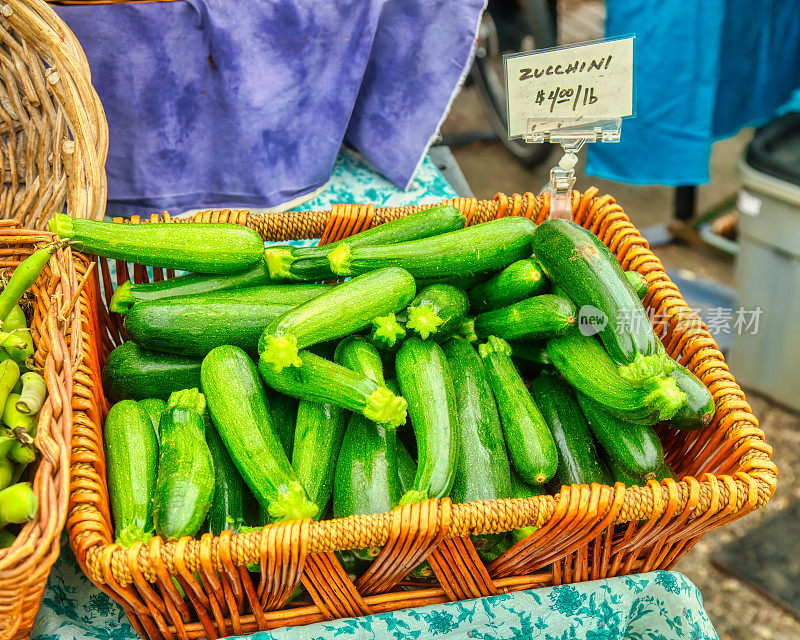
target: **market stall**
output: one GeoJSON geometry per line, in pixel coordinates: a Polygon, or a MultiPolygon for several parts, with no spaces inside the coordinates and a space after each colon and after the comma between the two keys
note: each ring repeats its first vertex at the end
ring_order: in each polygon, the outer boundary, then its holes
{"type": "MultiPolygon", "coordinates": [[[[211,208],[191,215],[102,220],[105,184],[88,170],[50,206],[23,196],[5,213],[51,232],[30,232],[8,225],[9,263],[22,277],[22,258],[46,241],[48,267],[33,274],[32,369],[43,371],[49,399],[39,413],[38,464],[26,469],[40,505],[0,556],[0,584],[8,584],[0,610],[0,627],[8,637],[25,637],[42,599],[32,637],[210,638],[270,631],[274,637],[351,634],[524,636],[536,629],[558,637],[659,633],[667,637],[715,637],[693,585],[670,569],[706,533],[764,505],[775,490],[776,472],[764,435],[713,340],[615,199],[593,188],[557,194],[498,194],[491,200],[459,197],[424,156],[406,192],[351,155],[339,153],[324,191],[286,213],[211,208]],[[69,542],[40,597],[62,528],[69,542]],[[50,553],[21,562],[44,530],[50,553]],[[41,426],[61,415],[59,437],[41,426]],[[565,208],[569,221],[549,215],[556,204],[565,208]]],[[[88,73],[73,39],[44,4],[16,1],[2,14],[24,39],[37,15],[48,19],[41,32],[72,47],[65,63],[44,51],[35,62],[55,61],[45,74],[56,87],[72,68],[88,73]]],[[[67,123],[85,114],[87,167],[103,167],[105,128],[94,100],[67,108],[67,123]]],[[[18,142],[29,147],[40,138],[23,126],[18,142]]],[[[320,186],[306,179],[304,195],[320,186]]],[[[64,180],[77,180],[73,163],[64,180]]]]}

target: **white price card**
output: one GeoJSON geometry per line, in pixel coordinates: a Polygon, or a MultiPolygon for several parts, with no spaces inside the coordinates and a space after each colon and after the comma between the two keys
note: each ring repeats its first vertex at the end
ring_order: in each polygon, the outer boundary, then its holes
{"type": "Polygon", "coordinates": [[[508,112],[508,134],[511,138],[578,125],[583,122],[601,121],[630,116],[633,112],[633,36],[538,51],[525,52],[505,56],[506,83],[508,112]]]}

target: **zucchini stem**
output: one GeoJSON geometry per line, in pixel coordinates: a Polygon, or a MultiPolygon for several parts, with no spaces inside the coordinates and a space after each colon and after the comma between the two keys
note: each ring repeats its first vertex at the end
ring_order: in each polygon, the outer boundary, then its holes
{"type": "Polygon", "coordinates": [[[132,546],[134,543],[139,542],[146,544],[154,535],[152,531],[147,532],[137,525],[130,524],[122,530],[116,540],[116,543],[126,548],[132,546]]]}
{"type": "Polygon", "coordinates": [[[264,256],[271,279],[294,279],[291,272],[291,266],[297,259],[293,254],[292,246],[281,245],[280,246],[270,247],[265,250],[264,256]]]}
{"type": "Polygon", "coordinates": [[[406,329],[398,322],[394,313],[383,316],[379,316],[374,319],[372,324],[373,328],[371,334],[371,338],[376,341],[389,348],[393,347],[406,336],[406,329]]]}
{"type": "Polygon", "coordinates": [[[133,305],[135,301],[131,293],[131,291],[133,284],[131,280],[127,280],[116,288],[109,302],[109,310],[116,313],[125,314],[128,312],[133,305]]]}
{"type": "Polygon", "coordinates": [[[316,516],[319,510],[318,506],[309,500],[300,482],[296,481],[292,481],[288,485],[286,492],[277,499],[270,502],[268,509],[269,516],[276,522],[284,522],[294,520],[309,518],[316,516]]]}
{"type": "Polygon", "coordinates": [[[675,369],[675,361],[660,347],[657,353],[646,356],[640,353],[635,354],[633,362],[627,365],[620,365],[618,368],[620,376],[633,383],[641,383],[652,377],[668,373],[675,369]]]}
{"type": "Polygon", "coordinates": [[[401,396],[397,396],[386,387],[379,387],[367,397],[364,415],[367,419],[386,426],[391,429],[395,429],[406,422],[407,416],[407,401],[401,396]]]}
{"type": "Polygon", "coordinates": [[[281,336],[264,336],[263,349],[260,354],[261,359],[272,365],[278,373],[287,367],[299,367],[303,364],[299,354],[296,337],[289,335],[281,336]]]}
{"type": "Polygon", "coordinates": [[[421,502],[428,499],[428,496],[426,492],[419,490],[411,489],[404,494],[399,500],[398,505],[412,504],[416,503],[421,502]]]}
{"type": "Polygon", "coordinates": [[[343,243],[339,245],[328,254],[328,260],[331,270],[336,274],[342,276],[352,275],[351,268],[351,250],[349,244],[343,243]]]}
{"type": "Polygon", "coordinates": [[[444,324],[444,320],[437,313],[433,305],[427,304],[423,304],[413,307],[409,307],[408,312],[408,321],[406,327],[416,332],[423,340],[427,339],[433,334],[437,332],[439,327],[444,324]]]}

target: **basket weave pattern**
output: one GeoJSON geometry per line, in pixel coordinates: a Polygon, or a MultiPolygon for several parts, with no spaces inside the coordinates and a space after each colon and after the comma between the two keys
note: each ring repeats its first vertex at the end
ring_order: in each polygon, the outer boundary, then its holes
{"type": "Polygon", "coordinates": [[[15,218],[27,227],[43,229],[53,213],[67,209],[72,217],[103,218],[106,198],[106,179],[104,167],[108,144],[108,134],[104,111],[92,86],[87,60],[76,38],[51,8],[41,0],[4,0],[0,9],[0,218],[15,218]]]}
{"type": "MultiPolygon", "coordinates": [[[[124,549],[114,544],[105,473],[101,424],[109,406],[100,387],[100,368],[110,350],[122,341],[120,318],[106,310],[100,292],[109,297],[114,287],[107,262],[102,258],[79,299],[84,353],[74,379],[70,514],[67,523],[71,545],[90,579],[123,606],[140,635],[152,638],[215,637],[484,596],[515,590],[594,579],[671,567],[708,531],[740,517],[765,504],[775,491],[777,470],[756,419],[705,326],[687,306],[646,243],[614,199],[592,190],[573,194],[574,220],[598,235],[626,269],[641,272],[650,284],[645,300],[668,352],[696,374],[712,392],[716,405],[715,419],[705,430],[691,432],[659,428],[668,460],[682,480],[651,481],[646,487],[566,486],[555,496],[455,504],[445,499],[400,507],[388,513],[317,522],[308,520],[268,526],[259,532],[165,542],[159,538],[124,549]],[[536,532],[486,567],[478,556],[468,535],[512,530],[524,526],[538,526],[536,532]],[[332,551],[370,546],[383,547],[370,568],[355,583],[349,579],[332,551]],[[406,581],[409,570],[427,558],[437,582],[416,586],[406,581]],[[311,599],[285,605],[300,581],[311,599]],[[247,573],[248,563],[259,563],[259,575],[247,573]],[[175,586],[173,576],[188,596],[183,600],[175,586]]],[[[257,215],[242,211],[206,211],[188,221],[243,223],[257,230],[266,241],[320,237],[326,243],[426,207],[376,208],[371,205],[341,205],[330,211],[257,215]]],[[[471,225],[508,215],[521,215],[540,222],[548,216],[549,200],[529,194],[497,195],[492,202],[461,198],[445,201],[463,210],[471,225]]],[[[117,285],[130,277],[128,264],[116,261],[117,285]]],[[[138,282],[147,280],[147,270],[134,264],[132,278],[138,282]]],[[[75,268],[82,277],[93,259],[80,257],[75,268]]],[[[155,268],[156,280],[172,275],[155,268]]],[[[188,222],[163,216],[160,220],[188,222]]]]}
{"type": "MultiPolygon", "coordinates": [[[[78,288],[70,248],[57,251],[31,290],[34,301],[31,329],[36,349],[34,356],[35,366],[43,373],[48,389],[48,397],[40,412],[35,440],[40,452],[40,459],[28,475],[40,504],[39,512],[33,521],[25,525],[12,547],[0,550],[0,638],[21,638],[29,636],[50,569],[60,551],[60,540],[67,512],[69,489],[70,440],[72,420],[70,405],[72,394],[72,370],[80,359],[80,318],[70,310],[77,298],[78,288]]],[[[55,238],[52,234],[20,228],[16,221],[0,221],[0,269],[11,269],[36,249],[55,238]]]]}

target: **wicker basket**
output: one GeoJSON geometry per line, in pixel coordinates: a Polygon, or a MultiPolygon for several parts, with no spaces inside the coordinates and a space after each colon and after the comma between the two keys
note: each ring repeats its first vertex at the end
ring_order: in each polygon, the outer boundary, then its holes
{"type": "MultiPolygon", "coordinates": [[[[661,430],[669,462],[683,479],[628,488],[621,484],[565,487],[555,496],[452,505],[448,498],[400,507],[389,513],[318,522],[301,521],[265,527],[261,532],[165,542],[158,537],[125,550],[114,544],[105,473],[101,423],[108,406],[99,382],[99,369],[110,349],[121,341],[119,319],[103,307],[101,285],[107,299],[114,287],[105,259],[79,300],[84,328],[83,359],[74,382],[75,429],[73,434],[72,489],[68,526],[70,541],[80,564],[92,581],[121,604],[140,634],[152,638],[209,638],[491,595],[503,592],[671,567],[708,531],[766,504],[776,487],[776,469],[762,431],[709,333],[686,304],[643,239],[611,196],[598,197],[596,188],[573,197],[574,219],[600,236],[624,267],[644,273],[650,285],[644,304],[655,312],[667,351],[695,372],[712,391],[717,409],[713,422],[700,432],[661,430]],[[468,534],[505,531],[533,524],[538,530],[487,567],[480,561],[468,534]],[[384,547],[368,571],[352,583],[332,551],[369,546],[384,547]],[[415,586],[405,581],[409,571],[427,557],[438,583],[415,586]],[[285,605],[299,581],[311,598],[285,605]],[[249,574],[245,565],[260,562],[260,575],[249,574]],[[188,596],[180,597],[173,576],[188,596]]],[[[324,212],[281,213],[267,216],[228,211],[199,213],[193,221],[225,221],[252,226],[268,241],[320,237],[325,243],[423,208],[376,209],[371,205],[346,205],[324,212]]],[[[492,201],[461,199],[446,201],[462,209],[472,224],[507,215],[522,215],[541,222],[548,212],[548,201],[531,195],[498,196],[492,201]]],[[[128,265],[116,262],[117,284],[127,278],[128,265]]],[[[142,266],[133,266],[133,278],[140,282],[148,273],[142,266]]],[[[76,269],[82,274],[92,262],[82,257],[76,269]]],[[[166,275],[156,268],[154,278],[166,275]]]]}
{"type": "MultiPolygon", "coordinates": [[[[41,453],[40,459],[30,472],[34,490],[41,506],[36,518],[25,526],[11,548],[0,550],[0,638],[21,638],[29,636],[50,569],[60,551],[61,534],[66,520],[69,492],[69,447],[71,431],[72,371],[80,359],[80,317],[71,312],[79,294],[71,252],[68,248],[58,250],[32,289],[30,298],[33,302],[31,328],[36,350],[34,356],[36,367],[41,370],[46,381],[49,395],[39,415],[36,443],[41,453]]],[[[0,221],[0,269],[11,269],[40,246],[55,239],[52,234],[21,228],[16,221],[0,221]]]]}
{"type": "Polygon", "coordinates": [[[28,228],[44,228],[52,214],[66,209],[72,217],[103,218],[106,199],[105,162],[108,144],[108,132],[103,109],[91,84],[89,68],[83,51],[72,33],[50,7],[41,0],[4,0],[0,10],[0,135],[0,150],[2,189],[0,193],[0,218],[15,218],[28,228]]]}

